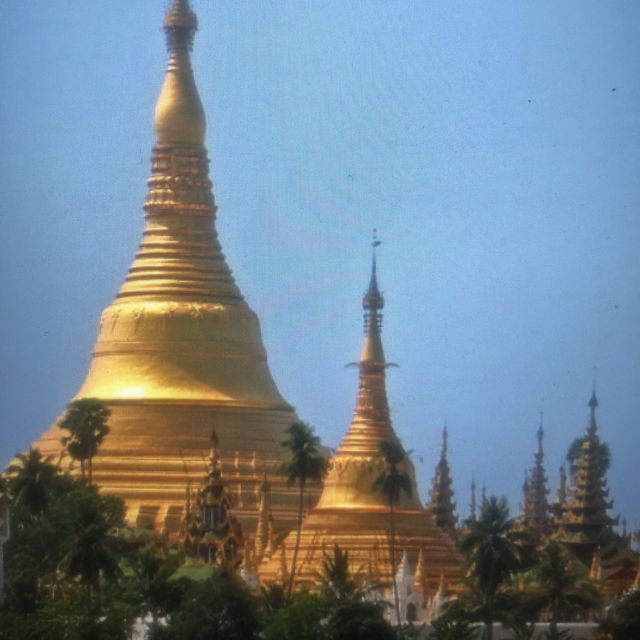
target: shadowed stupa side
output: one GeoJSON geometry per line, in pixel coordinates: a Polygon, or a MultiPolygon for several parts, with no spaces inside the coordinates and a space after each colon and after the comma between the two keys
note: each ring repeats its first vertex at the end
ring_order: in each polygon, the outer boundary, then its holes
{"type": "MultiPolygon", "coordinates": [[[[274,471],[287,454],[281,446],[284,430],[297,416],[280,394],[269,371],[258,320],[241,295],[223,255],[214,224],[216,209],[208,175],[208,160],[204,142],[206,122],[190,62],[190,50],[198,22],[187,0],[175,0],[164,20],[170,58],[155,112],[156,142],[145,204],[145,226],[139,249],[116,299],[102,314],[90,370],[75,398],[96,397],[111,408],[111,431],[94,462],[94,478],[102,489],[126,499],[129,522],[176,532],[181,522],[187,477],[199,478],[204,468],[203,455],[207,450],[209,433],[214,425],[220,439],[220,464],[235,496],[234,511],[250,534],[255,526],[260,484],[265,473],[271,478],[273,508],[280,527],[287,528],[295,522],[295,494],[274,471]]],[[[61,457],[64,468],[69,463],[60,446],[60,431],[55,424],[35,445],[45,453],[61,457]]],[[[317,497],[318,486],[309,493],[317,497]]]]}

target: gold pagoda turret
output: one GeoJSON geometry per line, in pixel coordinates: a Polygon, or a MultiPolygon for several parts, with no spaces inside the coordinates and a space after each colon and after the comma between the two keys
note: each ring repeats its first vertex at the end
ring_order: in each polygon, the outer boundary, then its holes
{"type": "Polygon", "coordinates": [[[448,459],[448,432],[446,422],[443,428],[441,450],[440,455],[432,482],[432,487],[430,491],[430,503],[426,506],[434,517],[437,526],[450,533],[454,533],[457,523],[457,518],[455,514],[455,504],[453,497],[452,481],[448,459]]]}
{"type": "Polygon", "coordinates": [[[613,506],[606,484],[606,476],[602,458],[601,443],[597,432],[596,413],[598,402],[594,388],[589,402],[590,416],[586,434],[581,443],[578,458],[572,470],[571,486],[567,493],[562,514],[557,523],[554,537],[568,545],[576,555],[588,566],[594,552],[599,548],[604,551],[617,537],[614,533],[612,527],[618,521],[609,517],[607,511],[613,506]]]}
{"type": "MultiPolygon", "coordinates": [[[[332,549],[337,545],[348,552],[353,569],[369,566],[369,572],[375,571],[376,582],[386,589],[392,582],[392,566],[388,543],[390,520],[390,511],[387,497],[374,489],[375,480],[387,466],[379,448],[381,441],[396,438],[391,421],[385,383],[387,364],[381,338],[383,298],[377,283],[375,246],[379,243],[374,240],[374,252],[369,286],[364,296],[365,338],[359,361],[359,383],[353,418],[345,436],[330,463],[322,494],[316,507],[312,509],[303,522],[295,583],[317,588],[324,557],[323,549],[332,549]]],[[[460,578],[460,560],[452,540],[436,526],[433,516],[422,506],[417,489],[413,465],[407,458],[402,468],[410,477],[412,492],[410,496],[402,492],[395,510],[397,565],[405,551],[411,568],[415,570],[420,550],[424,552],[424,560],[432,573],[424,579],[435,589],[441,569],[450,583],[460,578]]],[[[259,570],[260,578],[267,583],[278,579],[278,558],[261,563],[259,570]]],[[[294,530],[284,541],[288,550],[294,547],[296,534],[294,530]]]]}
{"type": "MultiPolygon", "coordinates": [[[[216,207],[209,178],[207,152],[204,145],[206,123],[189,56],[198,22],[187,0],[174,0],[164,20],[170,59],[155,111],[156,142],[145,204],[145,226],[137,254],[113,303],[103,311],[90,369],[75,398],[97,397],[111,409],[110,432],[94,461],[94,479],[103,490],[125,499],[129,523],[177,533],[184,509],[184,473],[181,454],[189,474],[199,470],[213,419],[222,444],[219,453],[222,465],[234,463],[234,482],[244,499],[235,512],[246,532],[252,535],[257,522],[259,486],[264,473],[270,476],[273,509],[280,526],[285,530],[295,524],[295,490],[287,488],[284,479],[272,474],[287,454],[280,445],[285,428],[297,419],[292,407],[281,396],[270,373],[257,317],[242,296],[226,262],[215,227],[216,207]]],[[[55,424],[36,444],[45,454],[60,455],[60,431],[55,424]]],[[[319,495],[319,486],[309,486],[311,499],[319,495]]]]}

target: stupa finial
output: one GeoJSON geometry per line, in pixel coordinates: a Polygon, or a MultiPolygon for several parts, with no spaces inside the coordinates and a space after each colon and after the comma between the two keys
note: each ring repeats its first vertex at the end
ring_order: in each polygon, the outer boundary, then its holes
{"type": "Polygon", "coordinates": [[[540,417],[539,426],[537,431],[538,449],[538,455],[543,455],[543,450],[544,430],[543,425],[544,411],[540,411],[540,417]]]}
{"type": "Polygon", "coordinates": [[[164,19],[164,25],[170,57],[164,82],[155,110],[155,130],[158,144],[185,145],[203,145],[206,126],[205,116],[195,83],[191,66],[190,57],[194,34],[197,29],[197,17],[190,7],[188,0],[174,0],[164,19]]]}
{"type": "Polygon", "coordinates": [[[442,435],[441,454],[441,458],[446,457],[448,450],[448,433],[447,420],[445,417],[442,435]]]}
{"type": "Polygon", "coordinates": [[[376,250],[381,243],[377,238],[376,230],[374,228],[372,244],[372,263],[370,280],[368,288],[363,297],[363,307],[365,311],[365,340],[360,359],[361,363],[366,363],[385,366],[385,359],[381,338],[382,318],[380,312],[384,306],[384,299],[379,289],[377,279],[376,250]]]}
{"type": "Polygon", "coordinates": [[[596,415],[595,417],[596,410],[599,404],[597,399],[596,392],[596,382],[594,378],[592,385],[592,391],[590,399],[588,405],[590,409],[590,417],[588,429],[588,435],[594,435],[597,430],[596,415]]]}

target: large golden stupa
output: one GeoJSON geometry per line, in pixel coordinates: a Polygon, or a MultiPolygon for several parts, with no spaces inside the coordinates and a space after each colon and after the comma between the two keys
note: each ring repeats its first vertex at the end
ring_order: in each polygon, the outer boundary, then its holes
{"type": "MultiPolygon", "coordinates": [[[[255,528],[260,485],[266,473],[271,481],[273,512],[283,530],[292,526],[296,516],[294,492],[275,471],[287,454],[281,445],[284,430],[297,416],[280,394],[269,371],[258,319],[243,298],[226,263],[214,225],[216,211],[204,142],[206,122],[190,62],[190,50],[198,22],[187,0],[175,0],[164,21],[170,55],[164,83],[155,110],[156,143],[152,157],[152,169],[145,205],[145,226],[139,249],[115,301],[103,311],[89,373],[75,398],[94,397],[104,401],[111,410],[111,431],[94,461],[94,478],[103,490],[126,499],[129,523],[175,532],[181,524],[187,482],[199,480],[206,469],[205,456],[213,426],[218,434],[222,471],[236,499],[234,512],[248,532],[255,528]]],[[[54,424],[35,445],[45,453],[59,457],[63,467],[70,463],[60,444],[61,431],[54,424]]],[[[311,491],[311,500],[317,499],[319,487],[311,491]]]]}
{"type": "MultiPolygon", "coordinates": [[[[331,461],[320,500],[303,522],[296,571],[296,584],[317,585],[326,555],[331,555],[335,545],[349,552],[350,565],[380,585],[389,587],[392,577],[389,537],[390,531],[390,507],[385,495],[374,489],[374,483],[387,466],[379,448],[382,441],[396,438],[390,416],[385,379],[387,366],[381,336],[383,298],[378,287],[374,252],[370,283],[363,299],[365,314],[365,338],[359,361],[359,385],[353,418],[345,436],[331,461]]],[[[403,469],[409,476],[412,488],[411,496],[402,491],[395,509],[395,544],[398,555],[394,564],[399,568],[401,557],[420,577],[423,593],[435,593],[439,585],[452,585],[460,579],[461,561],[452,539],[436,525],[434,516],[422,506],[415,481],[415,471],[408,457],[403,464],[403,469]]],[[[258,568],[261,579],[267,582],[283,578],[284,568],[289,566],[296,539],[295,529],[286,538],[281,549],[262,562],[258,568]]]]}

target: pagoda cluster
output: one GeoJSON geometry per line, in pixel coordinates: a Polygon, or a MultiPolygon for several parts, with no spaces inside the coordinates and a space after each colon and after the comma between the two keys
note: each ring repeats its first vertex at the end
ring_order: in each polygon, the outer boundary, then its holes
{"type": "MultiPolygon", "coordinates": [[[[608,512],[614,505],[609,496],[606,475],[609,464],[609,448],[599,437],[596,416],[598,401],[594,390],[589,401],[590,415],[585,434],[574,441],[568,451],[569,477],[564,464],[560,469],[560,479],[556,500],[549,501],[548,479],[544,463],[544,431],[541,418],[537,434],[537,446],[532,467],[525,474],[521,512],[515,523],[512,536],[519,546],[532,549],[550,540],[561,542],[589,569],[591,577],[608,585],[613,592],[619,592],[633,581],[637,571],[637,558],[630,545],[631,539],[627,534],[624,519],[621,533],[616,532],[620,517],[612,518],[608,512]]],[[[437,463],[427,507],[433,516],[437,525],[455,537],[459,537],[477,517],[475,482],[472,483],[470,515],[459,528],[456,513],[450,468],[448,460],[447,429],[445,425],[440,457],[437,463]]],[[[481,502],[486,500],[484,487],[481,502]]]]}

